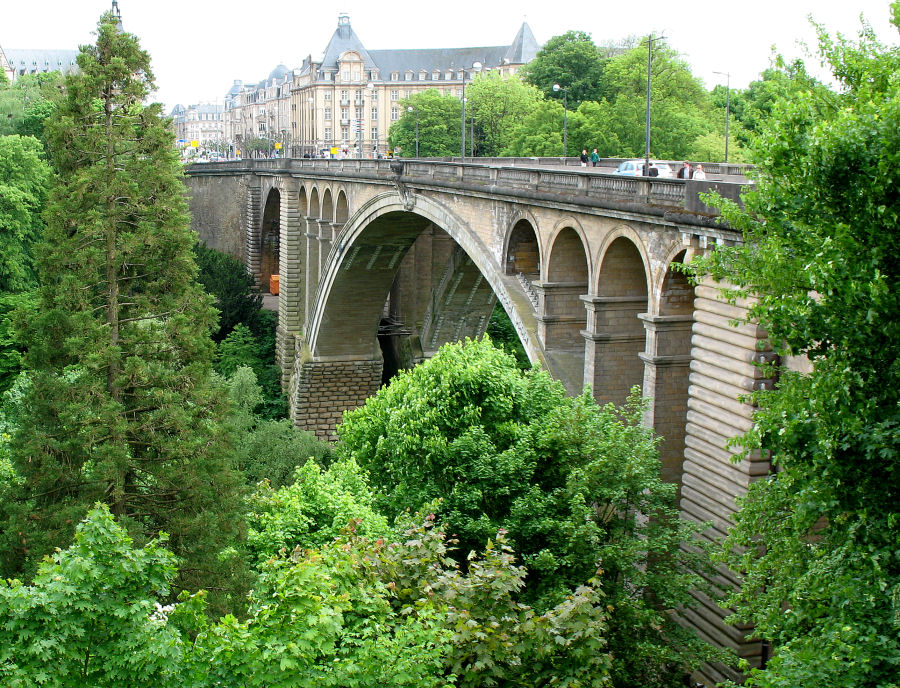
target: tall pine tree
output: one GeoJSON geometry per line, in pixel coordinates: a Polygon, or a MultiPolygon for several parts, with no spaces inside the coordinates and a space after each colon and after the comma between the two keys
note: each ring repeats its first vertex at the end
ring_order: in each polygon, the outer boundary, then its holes
{"type": "Polygon", "coordinates": [[[66,78],[66,98],[47,124],[48,143],[60,178],[46,209],[47,228],[37,256],[41,286],[39,315],[22,326],[32,378],[14,450],[14,464],[27,485],[15,529],[19,565],[31,569],[40,555],[69,543],[75,527],[94,502],[102,501],[140,543],[165,530],[182,562],[180,583],[188,587],[220,584],[221,551],[238,537],[241,481],[230,466],[230,439],[222,424],[225,396],[210,374],[214,348],[209,335],[217,321],[210,299],[198,285],[180,166],[160,104],[143,105],[154,85],[148,55],[110,12],[98,24],[96,45],[83,47],[78,58],[79,73],[66,78]]]}

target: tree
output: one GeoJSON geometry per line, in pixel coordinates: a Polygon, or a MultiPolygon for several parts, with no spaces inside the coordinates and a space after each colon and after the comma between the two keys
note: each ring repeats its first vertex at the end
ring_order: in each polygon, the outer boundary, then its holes
{"type": "Polygon", "coordinates": [[[262,300],[262,296],[256,288],[254,280],[242,262],[226,254],[207,247],[198,241],[194,246],[195,260],[199,270],[197,278],[207,292],[215,298],[214,304],[219,312],[218,329],[213,332],[213,341],[220,342],[241,322],[257,334],[262,300]]]}
{"type": "Polygon", "coordinates": [[[401,151],[404,156],[412,157],[416,150],[416,123],[418,122],[419,157],[445,157],[459,154],[461,118],[461,104],[459,98],[441,94],[435,89],[428,89],[400,102],[400,118],[392,124],[389,131],[388,142],[392,149],[401,151]]]}
{"type": "Polygon", "coordinates": [[[557,84],[567,88],[568,106],[575,110],[581,102],[590,100],[597,101],[604,96],[603,75],[605,58],[588,33],[581,31],[569,31],[564,34],[553,37],[541,48],[533,60],[521,69],[519,73],[525,81],[537,87],[545,98],[562,101],[564,94],[562,90],[554,91],[553,86],[557,84]]]}
{"type": "Polygon", "coordinates": [[[55,688],[74,688],[87,685],[108,688],[126,685],[174,685],[182,655],[182,642],[178,631],[166,623],[167,608],[162,605],[176,570],[174,554],[163,548],[164,538],[137,549],[123,528],[117,524],[105,506],[96,505],[77,528],[73,545],[41,563],[31,586],[16,580],[0,580],[0,615],[5,621],[0,627],[0,679],[7,686],[49,686],[55,688]]]}
{"type": "MultiPolygon", "coordinates": [[[[745,195],[746,212],[724,203],[726,218],[745,233],[744,247],[717,250],[699,268],[737,285],[735,294],[758,298],[750,313],[768,332],[782,355],[805,358],[809,366],[781,366],[769,372],[780,375],[775,390],[757,394],[758,410],[753,431],[740,444],[770,453],[776,472],[751,485],[722,553],[726,560],[744,575],[743,587],[726,603],[735,605],[737,619],[755,622],[755,634],[774,643],[774,654],[765,669],[750,672],[749,686],[833,685],[852,686],[895,686],[900,667],[900,550],[900,367],[900,284],[897,186],[900,182],[900,109],[896,86],[900,49],[881,45],[866,25],[856,42],[831,38],[819,28],[819,52],[841,86],[837,93],[786,73],[786,92],[773,100],[771,118],[756,143],[757,191],[745,195]]],[[[891,4],[893,24],[900,29],[900,2],[891,4]]]]}
{"type": "Polygon", "coordinates": [[[475,152],[477,156],[488,157],[499,156],[505,145],[506,138],[513,124],[531,112],[542,97],[537,89],[524,83],[517,77],[503,77],[497,72],[489,72],[477,77],[467,88],[467,116],[474,119],[475,127],[475,152]]]}
{"type": "Polygon", "coordinates": [[[240,537],[240,477],[229,464],[230,438],[223,423],[228,406],[211,373],[215,311],[197,281],[179,161],[159,104],[142,105],[154,83],[148,57],[133,35],[121,31],[110,12],[99,21],[96,45],[84,47],[78,57],[79,73],[67,76],[66,97],[46,127],[60,182],[52,194],[46,211],[47,227],[39,248],[40,306],[36,315],[22,325],[31,383],[11,454],[16,469],[25,482],[20,504],[29,506],[8,527],[23,535],[10,559],[33,566],[42,555],[70,542],[75,525],[96,500],[105,503],[140,544],[166,530],[183,565],[177,585],[226,587],[233,567],[219,552],[240,537]]]}
{"type": "Polygon", "coordinates": [[[9,135],[16,134],[33,136],[43,139],[42,130],[43,121],[62,98],[62,88],[63,78],[60,72],[55,72],[22,75],[12,84],[0,85],[0,135],[9,135]]]}
{"type": "Polygon", "coordinates": [[[606,637],[614,658],[611,672],[615,686],[668,686],[710,656],[709,647],[675,623],[671,610],[687,603],[689,587],[702,583],[694,571],[707,571],[702,558],[680,549],[680,544],[692,538],[693,527],[678,520],[675,485],[662,483],[654,435],[641,425],[641,405],[624,408],[598,407],[589,393],[572,400],[560,385],[540,370],[521,371],[512,357],[484,340],[444,346],[433,359],[400,374],[361,408],[347,414],[339,430],[338,454],[368,469],[378,504],[390,518],[441,498],[440,516],[459,537],[461,554],[479,550],[502,528],[529,570],[523,599],[546,611],[596,574],[611,609],[606,637]]]}
{"type": "Polygon", "coordinates": [[[523,157],[534,156],[563,156],[563,106],[555,101],[538,101],[530,112],[519,120],[510,123],[508,132],[505,137],[506,145],[502,153],[505,156],[523,157]]]}
{"type": "Polygon", "coordinates": [[[23,291],[36,286],[33,247],[41,232],[43,225],[41,215],[47,196],[52,173],[43,156],[43,149],[39,141],[31,137],[11,136],[0,136],[0,294],[23,291]]]}

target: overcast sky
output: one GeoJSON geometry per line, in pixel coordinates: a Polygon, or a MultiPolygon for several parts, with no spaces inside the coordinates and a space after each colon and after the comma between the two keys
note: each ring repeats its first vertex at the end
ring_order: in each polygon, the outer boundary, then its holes
{"type": "MultiPolygon", "coordinates": [[[[856,36],[861,12],[883,41],[896,44],[898,33],[889,23],[889,0],[771,0],[691,2],[687,0],[638,0],[594,1],[587,4],[533,0],[505,3],[470,0],[439,3],[420,0],[344,0],[339,4],[303,0],[229,3],[222,0],[119,0],[124,25],[150,53],[158,90],[156,96],[169,112],[176,103],[220,102],[236,78],[251,83],[264,79],[279,62],[296,68],[307,54],[320,57],[336,27],[339,12],[349,14],[352,27],[368,49],[485,46],[510,44],[523,21],[527,21],[539,43],[572,29],[587,31],[598,44],[630,36],[663,33],[709,88],[726,80],[714,72],[730,72],[732,87],[743,88],[768,66],[773,45],[785,56],[800,56],[799,40],[815,45],[809,14],[831,32],[856,36]],[[518,5],[517,12],[505,9],[511,5],[518,5]]],[[[37,3],[8,1],[0,12],[0,46],[7,48],[72,48],[93,41],[92,33],[102,12],[110,8],[111,0],[43,0],[37,3]]]]}

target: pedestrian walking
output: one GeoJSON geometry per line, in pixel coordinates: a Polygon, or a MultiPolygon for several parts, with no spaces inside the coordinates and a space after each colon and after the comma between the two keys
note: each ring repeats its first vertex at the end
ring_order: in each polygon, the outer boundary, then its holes
{"type": "Polygon", "coordinates": [[[684,161],[681,170],[680,168],[676,176],[676,177],[680,179],[692,179],[692,169],[690,164],[688,161],[684,161]]]}
{"type": "Polygon", "coordinates": [[[702,164],[698,164],[693,174],[693,179],[698,180],[706,180],[706,174],[703,168],[702,164]]]}
{"type": "Polygon", "coordinates": [[[596,148],[595,148],[591,154],[590,159],[593,167],[597,167],[600,161],[600,157],[596,148]]]}
{"type": "Polygon", "coordinates": [[[583,150],[580,157],[580,163],[582,167],[586,167],[589,159],[587,151],[587,149],[583,149],[583,150]]]}

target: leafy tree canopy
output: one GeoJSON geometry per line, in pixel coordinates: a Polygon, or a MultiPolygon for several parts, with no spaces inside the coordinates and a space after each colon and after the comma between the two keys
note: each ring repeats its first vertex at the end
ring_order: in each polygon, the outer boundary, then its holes
{"type": "Polygon", "coordinates": [[[500,528],[508,532],[529,571],[524,597],[545,609],[597,573],[609,605],[617,610],[609,619],[608,642],[618,660],[612,666],[614,686],[664,685],[709,655],[709,648],[675,623],[665,610],[687,602],[687,590],[701,581],[688,569],[702,570],[702,561],[681,550],[679,544],[691,537],[691,527],[678,521],[674,485],[662,483],[653,433],[640,425],[641,406],[624,409],[599,408],[588,393],[573,400],[544,371],[520,371],[514,359],[485,340],[443,346],[434,358],[396,377],[363,407],[347,414],[339,429],[338,455],[354,459],[370,473],[378,505],[391,517],[441,498],[440,513],[460,539],[461,553],[479,550],[500,528]]]}
{"type": "MultiPolygon", "coordinates": [[[[785,87],[772,101],[772,116],[757,140],[758,190],[745,196],[746,212],[725,204],[728,221],[745,231],[745,247],[718,250],[700,267],[738,286],[738,293],[758,298],[752,312],[786,356],[806,357],[810,368],[806,373],[783,366],[776,389],[756,395],[760,407],[753,432],[741,444],[768,451],[778,469],[769,479],[752,484],[722,556],[745,575],[743,588],[732,597],[738,619],[755,622],[758,636],[774,641],[775,653],[765,670],[751,672],[749,686],[835,685],[848,686],[894,685],[900,668],[900,550],[900,367],[900,284],[897,186],[900,182],[900,109],[896,81],[900,63],[900,48],[883,46],[865,25],[856,42],[819,32],[819,49],[842,88],[831,92],[790,71],[770,81],[785,87]]],[[[900,27],[900,2],[892,3],[893,25],[900,27]]]]}
{"type": "Polygon", "coordinates": [[[478,77],[466,88],[467,106],[467,117],[474,118],[476,130],[475,134],[476,156],[491,157],[499,155],[504,147],[507,134],[514,123],[519,121],[533,110],[542,97],[539,91],[534,87],[526,84],[516,77],[501,77],[498,72],[489,72],[478,77]]]}
{"type": "Polygon", "coordinates": [[[604,64],[604,54],[596,47],[589,33],[573,30],[552,38],[546,42],[534,59],[520,70],[520,74],[524,80],[538,88],[545,98],[562,101],[564,94],[563,90],[554,91],[553,86],[557,84],[568,89],[567,94],[569,108],[576,109],[581,102],[589,100],[598,101],[604,96],[603,78],[604,64]]]}
{"type": "Polygon", "coordinates": [[[428,89],[400,102],[400,118],[391,125],[388,138],[389,146],[395,151],[399,149],[403,157],[414,157],[416,149],[416,133],[418,125],[418,148],[420,157],[447,157],[459,154],[461,118],[461,104],[459,98],[452,95],[443,95],[435,89],[428,89]]]}
{"type": "Polygon", "coordinates": [[[33,246],[39,237],[43,226],[41,215],[47,198],[51,177],[50,167],[44,159],[43,149],[39,141],[31,137],[13,136],[0,136],[0,293],[17,292],[36,286],[33,246]]]}
{"type": "Polygon", "coordinates": [[[14,466],[25,482],[18,515],[6,527],[22,535],[15,550],[3,558],[28,570],[46,553],[70,543],[75,524],[97,500],[106,503],[140,544],[162,531],[169,532],[176,553],[185,559],[178,585],[214,584],[222,589],[233,568],[219,553],[240,537],[240,478],[230,467],[225,398],[211,374],[213,345],[209,337],[216,313],[198,283],[191,250],[193,243],[173,137],[157,105],[142,105],[154,85],[149,59],[133,35],[120,31],[116,17],[107,12],[99,21],[96,45],[84,47],[78,57],[79,71],[66,77],[66,96],[47,125],[48,141],[60,178],[46,209],[47,226],[39,248],[40,304],[35,316],[21,323],[31,382],[11,453],[14,466]]]}

